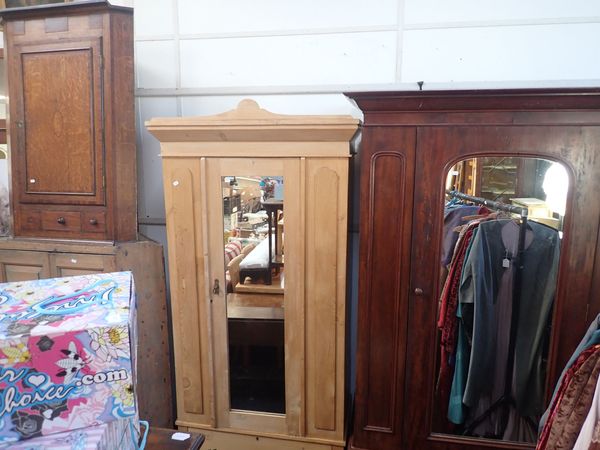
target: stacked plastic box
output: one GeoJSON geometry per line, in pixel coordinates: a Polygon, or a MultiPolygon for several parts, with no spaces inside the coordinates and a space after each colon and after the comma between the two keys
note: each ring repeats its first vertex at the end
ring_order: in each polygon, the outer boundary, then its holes
{"type": "Polygon", "coordinates": [[[136,337],[135,294],[131,272],[114,273],[0,284],[0,447],[48,449],[136,449],[137,421],[135,386],[136,337]]]}

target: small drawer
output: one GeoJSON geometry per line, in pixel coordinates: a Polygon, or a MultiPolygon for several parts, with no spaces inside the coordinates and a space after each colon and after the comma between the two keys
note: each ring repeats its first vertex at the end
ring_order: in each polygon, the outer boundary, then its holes
{"type": "Polygon", "coordinates": [[[42,225],[41,212],[39,211],[22,211],[20,219],[20,229],[26,231],[39,231],[42,229],[42,225]]]}
{"type": "Polygon", "coordinates": [[[87,232],[92,232],[103,233],[106,231],[106,227],[105,212],[82,212],[82,222],[81,227],[82,231],[87,232]]]}
{"type": "Polygon", "coordinates": [[[79,232],[81,229],[81,214],[78,212],[52,211],[44,211],[42,214],[42,226],[43,230],[52,231],[68,231],[79,232]]]}

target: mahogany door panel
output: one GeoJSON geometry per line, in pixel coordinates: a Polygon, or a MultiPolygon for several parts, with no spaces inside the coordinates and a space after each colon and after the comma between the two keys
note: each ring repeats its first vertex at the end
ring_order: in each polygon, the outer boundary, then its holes
{"type": "MultiPolygon", "coordinates": [[[[570,187],[566,211],[557,290],[554,308],[553,329],[548,367],[548,390],[552,389],[562,368],[585,332],[589,320],[588,307],[592,294],[592,281],[598,225],[600,221],[600,204],[596,198],[600,185],[600,127],[557,126],[549,127],[538,126],[468,127],[421,127],[417,134],[416,166],[420,176],[415,177],[413,233],[407,350],[406,389],[405,405],[421,405],[405,415],[406,448],[457,449],[480,447],[483,440],[431,433],[432,413],[435,383],[436,323],[439,292],[439,267],[443,219],[444,181],[449,168],[455,163],[466,158],[485,155],[535,157],[558,161],[566,165],[570,178],[570,187]]],[[[486,448],[514,448],[505,442],[487,440],[486,448]]],[[[513,444],[518,448],[527,448],[527,444],[513,444]]]]}
{"type": "Polygon", "coordinates": [[[358,328],[357,385],[353,445],[357,448],[398,448],[402,440],[402,426],[404,406],[404,384],[406,335],[408,315],[408,280],[410,261],[411,220],[413,205],[414,161],[416,129],[412,128],[368,128],[364,130],[364,145],[361,150],[361,192],[360,196],[361,212],[361,235],[358,328]]]}

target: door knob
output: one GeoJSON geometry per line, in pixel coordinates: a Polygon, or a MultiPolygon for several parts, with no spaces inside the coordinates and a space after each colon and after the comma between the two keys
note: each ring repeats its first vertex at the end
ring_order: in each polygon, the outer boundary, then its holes
{"type": "Polygon", "coordinates": [[[64,225],[66,222],[66,221],[64,217],[58,217],[57,219],[57,223],[62,224],[60,225],[64,225]]]}
{"type": "Polygon", "coordinates": [[[220,292],[219,280],[215,278],[213,288],[212,290],[213,294],[218,295],[220,292]]]}
{"type": "Polygon", "coordinates": [[[423,289],[419,288],[415,288],[414,290],[414,294],[418,296],[422,296],[423,294],[423,289]]]}

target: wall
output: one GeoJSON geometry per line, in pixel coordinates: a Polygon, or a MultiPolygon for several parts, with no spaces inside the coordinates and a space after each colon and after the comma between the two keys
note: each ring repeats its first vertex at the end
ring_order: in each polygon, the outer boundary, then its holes
{"type": "Polygon", "coordinates": [[[136,0],[135,5],[136,82],[140,168],[140,219],[147,222],[162,222],[164,211],[158,143],[144,130],[143,121],[156,116],[213,114],[233,108],[243,97],[253,97],[265,108],[282,113],[350,113],[360,118],[360,112],[340,94],[345,91],[375,89],[417,89],[416,81],[424,81],[424,89],[599,85],[600,75],[600,2],[584,0],[533,0],[526,2],[507,0],[501,2],[466,0],[447,2],[440,0],[340,0],[289,2],[274,0],[231,0],[215,2],[204,0],[136,0]]]}

